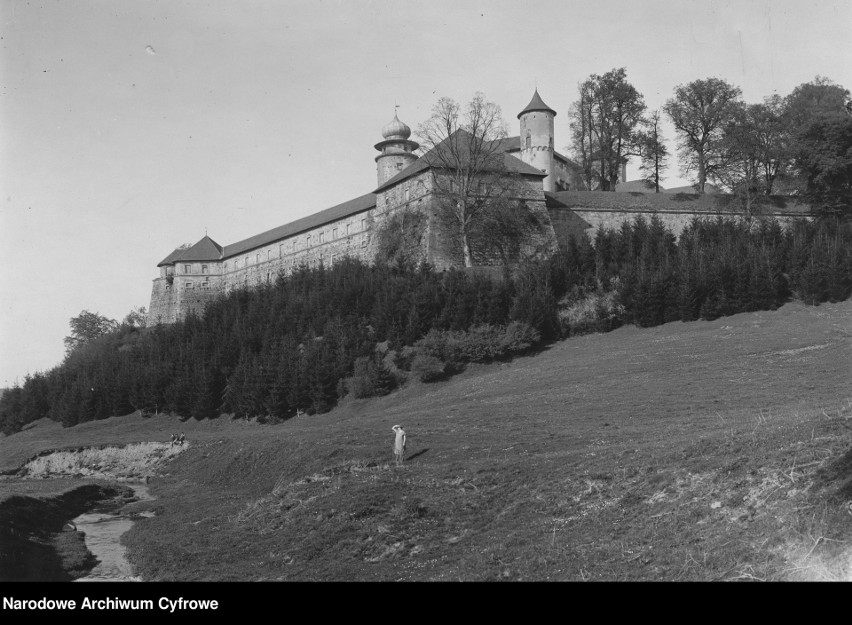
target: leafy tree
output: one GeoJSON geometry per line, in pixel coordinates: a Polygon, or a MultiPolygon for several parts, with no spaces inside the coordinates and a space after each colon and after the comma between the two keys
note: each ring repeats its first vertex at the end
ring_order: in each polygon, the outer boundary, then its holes
{"type": "Polygon", "coordinates": [[[800,132],[796,158],[797,166],[806,186],[805,192],[811,201],[818,205],[819,212],[834,214],[845,217],[852,217],[852,117],[841,115],[818,118],[800,132]]]}
{"type": "Polygon", "coordinates": [[[77,317],[73,317],[70,321],[71,331],[71,335],[64,338],[64,343],[66,347],[66,354],[69,354],[82,345],[86,344],[111,332],[118,328],[118,324],[115,320],[84,310],[77,317]]]}
{"type": "Polygon", "coordinates": [[[146,307],[143,306],[135,307],[125,316],[121,324],[131,327],[143,328],[147,326],[147,322],[148,316],[146,307]]]}
{"type": "Polygon", "coordinates": [[[847,89],[826,78],[817,76],[814,81],[797,86],[784,102],[784,114],[789,130],[793,147],[792,154],[791,173],[795,176],[798,189],[823,212],[849,216],[852,212],[852,145],[850,139],[852,120],[848,107],[850,93],[847,89]]]}
{"type": "Polygon", "coordinates": [[[834,83],[828,78],[817,76],[812,82],[800,84],[784,100],[784,115],[789,118],[789,124],[794,130],[806,127],[817,117],[830,116],[845,112],[850,93],[848,89],[834,83]]]}
{"type": "Polygon", "coordinates": [[[725,127],[731,122],[736,103],[740,100],[741,90],[720,79],[709,78],[676,87],[674,98],[668,100],[664,106],[664,110],[674,124],[679,140],[679,151],[683,164],[683,173],[687,175],[694,170],[697,175],[697,188],[699,193],[704,193],[708,177],[712,178],[726,166],[723,149],[721,144],[725,127]]]}
{"type": "Polygon", "coordinates": [[[646,106],[643,97],[626,79],[626,70],[618,67],[603,75],[592,75],[579,86],[579,98],[573,105],[570,112],[574,150],[584,170],[587,184],[592,189],[595,181],[600,190],[614,191],[619,179],[621,167],[628,155],[639,155],[640,136],[638,132],[646,106]]]}

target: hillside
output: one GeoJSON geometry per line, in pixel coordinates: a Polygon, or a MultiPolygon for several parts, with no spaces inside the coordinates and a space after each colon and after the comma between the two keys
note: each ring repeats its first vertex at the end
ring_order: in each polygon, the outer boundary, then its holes
{"type": "Polygon", "coordinates": [[[412,385],[381,399],[348,401],[328,414],[299,417],[276,426],[224,419],[180,422],[171,417],[126,417],[82,424],[67,431],[45,421],[0,441],[0,457],[7,469],[44,448],[141,440],[166,440],[172,431],[185,430],[190,448],[150,482],[157,516],[137,523],[123,539],[143,579],[186,580],[649,580],[849,579],[852,559],[845,549],[852,534],[852,457],[848,448],[852,438],[852,302],[812,307],[794,303],[775,311],[736,315],[709,322],[671,323],[649,329],[630,328],[558,342],[539,354],[507,363],[473,367],[445,383],[412,385]],[[409,436],[408,462],[400,469],[391,465],[392,424],[402,424],[409,436]]]}

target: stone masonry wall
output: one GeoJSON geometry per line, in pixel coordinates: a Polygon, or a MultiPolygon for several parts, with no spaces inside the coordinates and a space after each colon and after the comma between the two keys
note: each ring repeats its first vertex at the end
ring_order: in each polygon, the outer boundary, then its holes
{"type": "MultiPolygon", "coordinates": [[[[569,209],[587,222],[591,226],[586,230],[593,239],[599,228],[619,229],[624,221],[633,221],[636,217],[641,216],[648,222],[655,215],[678,237],[684,229],[694,218],[709,219],[738,217],[738,214],[730,212],[684,212],[644,210],[588,210],[577,208],[569,209]]],[[[765,218],[776,219],[783,223],[803,216],[799,214],[793,215],[786,213],[766,213],[755,218],[765,218]]]]}

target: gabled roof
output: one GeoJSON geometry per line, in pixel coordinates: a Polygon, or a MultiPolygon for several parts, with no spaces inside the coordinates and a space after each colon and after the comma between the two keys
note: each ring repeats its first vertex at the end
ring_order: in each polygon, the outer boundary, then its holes
{"type": "Polygon", "coordinates": [[[189,248],[184,250],[180,260],[183,261],[205,261],[218,260],[221,256],[223,248],[206,235],[198,242],[189,248]]]}
{"type": "Polygon", "coordinates": [[[179,261],[185,249],[178,248],[172,252],[157,265],[158,266],[169,265],[173,264],[178,261],[179,261]]]}
{"type": "Polygon", "coordinates": [[[222,255],[224,259],[267,244],[334,221],[368,210],[377,204],[374,193],[369,193],[338,205],[278,227],[225,247],[222,255]]]}
{"type": "Polygon", "coordinates": [[[194,262],[215,261],[220,259],[223,248],[206,235],[194,245],[188,248],[179,248],[175,250],[157,265],[159,266],[173,264],[177,262],[194,262]]]}
{"type": "Polygon", "coordinates": [[[545,111],[550,113],[555,116],[557,113],[543,102],[536,89],[530,103],[516,116],[519,118],[526,113],[534,111],[545,111]]]}
{"type": "MultiPolygon", "coordinates": [[[[470,146],[475,139],[469,132],[459,129],[414,162],[378,187],[375,192],[379,192],[432,167],[437,168],[446,168],[448,162],[458,159],[463,160],[470,157],[470,146]],[[453,145],[457,146],[458,156],[444,156],[444,151],[449,152],[453,145]]],[[[515,157],[507,152],[511,139],[500,139],[497,143],[495,152],[503,151],[503,158],[502,165],[507,172],[525,175],[545,176],[546,174],[515,157]]]]}

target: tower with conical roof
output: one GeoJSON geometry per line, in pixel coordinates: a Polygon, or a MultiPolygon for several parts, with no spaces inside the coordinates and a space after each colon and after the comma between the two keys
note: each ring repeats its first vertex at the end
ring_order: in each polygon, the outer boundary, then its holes
{"type": "Polygon", "coordinates": [[[376,157],[378,182],[379,186],[404,169],[418,158],[413,152],[418,149],[419,144],[410,140],[411,130],[407,125],[400,121],[395,113],[393,120],[381,130],[384,140],[374,146],[381,153],[376,157]]]}
{"type": "Polygon", "coordinates": [[[520,122],[521,160],[547,174],[543,180],[544,190],[552,192],[556,190],[554,171],[554,119],[557,113],[543,102],[536,89],[531,101],[517,116],[520,122]]]}

